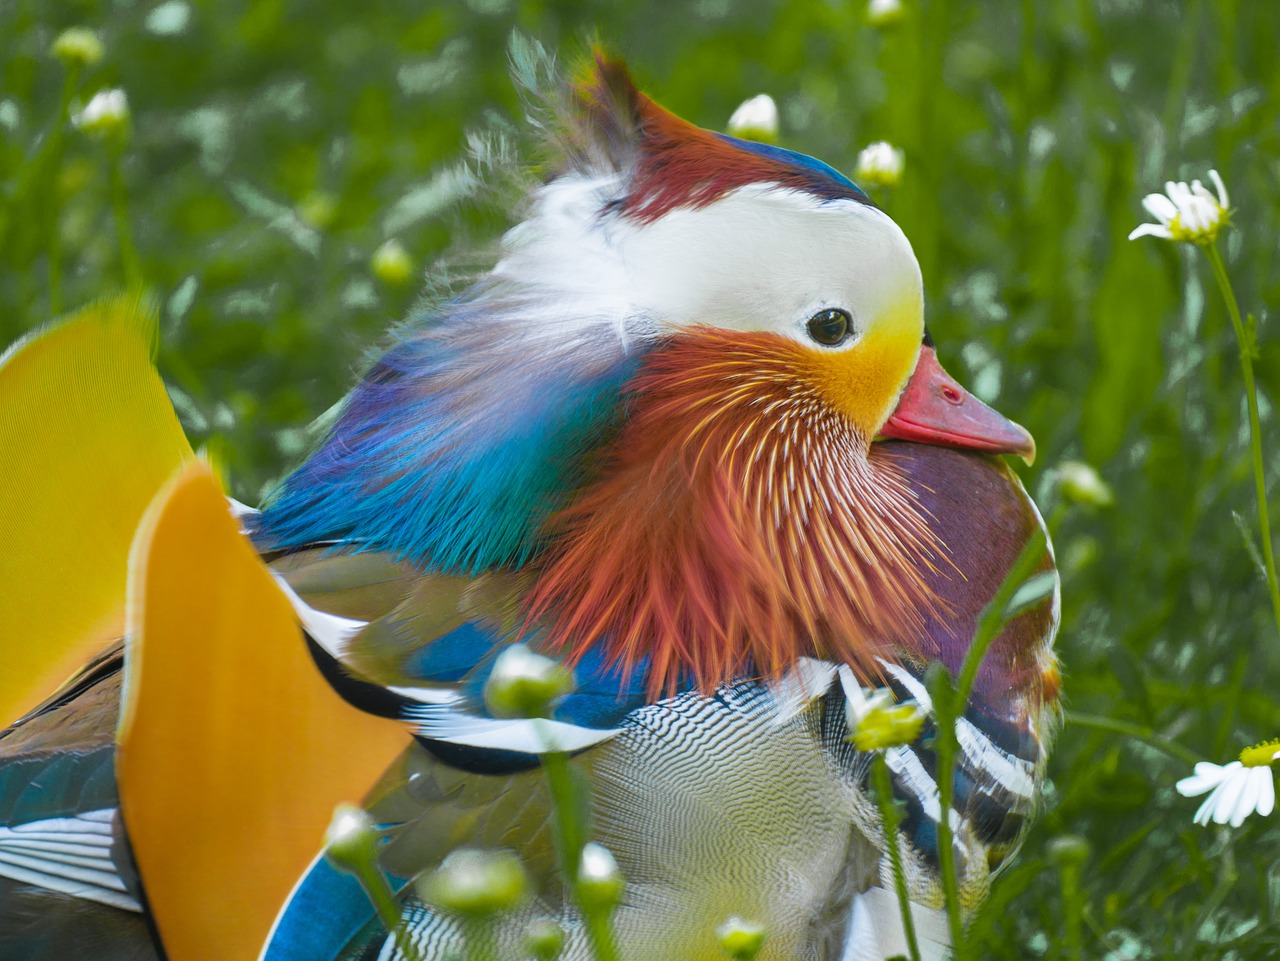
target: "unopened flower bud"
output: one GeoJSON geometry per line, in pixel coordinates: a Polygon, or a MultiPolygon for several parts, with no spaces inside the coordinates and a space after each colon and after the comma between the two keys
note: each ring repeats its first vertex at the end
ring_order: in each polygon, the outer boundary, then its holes
{"type": "Polygon", "coordinates": [[[778,111],[775,101],[767,94],[761,94],[745,101],[737,107],[729,119],[727,132],[736,137],[772,144],[777,144],[779,126],[778,111]]]}
{"type": "Polygon", "coordinates": [[[526,929],[524,942],[526,950],[538,961],[554,961],[562,951],[565,940],[564,929],[556,921],[546,918],[533,920],[526,929]]]}
{"type": "Polygon", "coordinates": [[[860,751],[873,751],[912,743],[919,736],[925,717],[912,705],[899,705],[870,712],[852,733],[851,740],[860,751]]]}
{"type": "Polygon", "coordinates": [[[583,847],[579,864],[577,892],[580,901],[585,909],[611,909],[620,901],[625,882],[614,858],[610,851],[598,843],[590,842],[583,847]]]}
{"type": "Polygon", "coordinates": [[[333,197],[327,193],[315,192],[306,196],[298,205],[297,209],[298,215],[304,222],[317,229],[324,230],[332,226],[337,210],[337,205],[333,197]]]}
{"type": "Polygon", "coordinates": [[[868,752],[911,743],[918,737],[926,717],[914,702],[897,704],[888,690],[878,689],[868,697],[857,691],[846,700],[846,721],[850,733],[848,738],[860,751],[868,752]]]}
{"type": "Polygon", "coordinates": [[[1049,857],[1052,862],[1063,867],[1083,864],[1088,858],[1090,851],[1090,846],[1087,840],[1078,835],[1062,835],[1051,840],[1047,846],[1049,857]]]}
{"type": "Polygon", "coordinates": [[[869,0],[866,10],[866,18],[869,24],[878,28],[884,28],[895,25],[904,18],[905,11],[900,0],[869,0]]]}
{"type": "Polygon", "coordinates": [[[504,650],[496,659],[484,689],[485,702],[491,713],[499,717],[545,717],[549,715],[556,700],[572,691],[575,685],[572,673],[555,660],[536,653],[523,644],[513,644],[504,650]]]}
{"type": "Polygon", "coordinates": [[[375,252],[371,260],[372,271],[382,282],[391,286],[401,286],[412,280],[414,273],[414,267],[411,257],[401,244],[393,238],[384,242],[375,252]]]}
{"type": "Polygon", "coordinates": [[[767,929],[761,924],[743,919],[737,916],[732,916],[716,929],[718,943],[727,956],[737,961],[752,961],[759,952],[767,935],[767,929]]]}
{"type": "Polygon", "coordinates": [[[511,909],[523,902],[527,889],[527,878],[522,864],[514,852],[508,850],[490,851],[463,848],[453,851],[444,860],[439,868],[418,881],[418,892],[425,901],[442,911],[470,917],[483,917],[511,909]]]}
{"type": "Polygon", "coordinates": [[[901,181],[904,168],[904,156],[901,150],[884,141],[878,141],[867,146],[858,155],[855,172],[855,180],[862,185],[885,187],[894,187],[901,181]]]}
{"type": "Polygon", "coordinates": [[[369,866],[376,860],[378,833],[374,821],[364,809],[350,804],[340,804],[335,808],[332,821],[326,833],[326,855],[341,868],[352,871],[369,866]]]}
{"type": "Polygon", "coordinates": [[[91,67],[100,61],[104,54],[103,44],[94,31],[84,27],[72,27],[59,34],[51,46],[50,53],[69,68],[78,68],[91,67]]]}
{"type": "Polygon", "coordinates": [[[72,116],[72,121],[75,126],[88,135],[97,139],[104,139],[122,136],[127,129],[130,119],[130,112],[127,97],[124,90],[117,88],[101,90],[93,96],[85,107],[72,116]]]}
{"type": "Polygon", "coordinates": [[[1110,487],[1092,466],[1080,461],[1065,461],[1057,466],[1057,480],[1063,496],[1074,502],[1096,507],[1108,507],[1114,503],[1114,496],[1110,487]]]}

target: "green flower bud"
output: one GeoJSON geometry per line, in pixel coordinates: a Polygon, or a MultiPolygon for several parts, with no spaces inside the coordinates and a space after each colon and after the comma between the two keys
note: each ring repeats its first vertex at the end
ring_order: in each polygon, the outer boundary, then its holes
{"type": "Polygon", "coordinates": [[[335,218],[337,210],[337,203],[329,193],[315,192],[308,195],[298,204],[297,211],[299,217],[306,223],[319,230],[325,230],[331,226],[335,218]]]}
{"type": "Polygon", "coordinates": [[[611,909],[619,902],[625,885],[625,881],[611,852],[600,844],[590,841],[583,847],[579,864],[577,891],[579,900],[585,910],[611,909]]]}
{"type": "Polygon", "coordinates": [[[1047,851],[1051,861],[1060,866],[1080,865],[1086,861],[1090,853],[1090,846],[1087,840],[1078,835],[1063,835],[1052,839],[1047,846],[1047,851]]]}
{"type": "Polygon", "coordinates": [[[498,656],[484,690],[485,701],[491,713],[499,717],[547,717],[550,713],[555,701],[574,690],[575,685],[572,673],[555,660],[536,653],[523,644],[512,644],[498,656]]]}
{"type": "Polygon", "coordinates": [[[489,851],[463,848],[450,853],[437,870],[419,880],[417,890],[424,901],[445,912],[470,917],[484,917],[512,909],[524,901],[528,885],[524,868],[516,854],[508,850],[489,851]]]}
{"type": "Polygon", "coordinates": [[[867,714],[852,733],[851,740],[860,751],[866,752],[913,743],[919,735],[924,722],[924,715],[911,705],[899,705],[891,707],[876,709],[867,714]]]}
{"type": "Polygon", "coordinates": [[[105,48],[95,32],[85,27],[72,27],[60,33],[51,46],[50,53],[69,68],[75,67],[80,68],[93,66],[103,58],[105,48]]]}
{"type": "Polygon", "coordinates": [[[879,689],[868,695],[852,696],[846,701],[846,721],[850,733],[848,738],[860,751],[868,752],[911,743],[918,737],[923,726],[925,715],[914,702],[899,704],[894,702],[892,694],[884,689],[879,689]]]}
{"type": "Polygon", "coordinates": [[[375,252],[371,260],[371,266],[374,274],[384,283],[391,286],[401,286],[412,280],[414,275],[414,264],[408,253],[398,241],[391,239],[383,243],[375,252]]]}
{"type": "Polygon", "coordinates": [[[727,956],[737,961],[752,961],[760,950],[767,935],[767,929],[761,924],[743,919],[737,916],[732,916],[716,929],[718,943],[727,956]]]}
{"type": "Polygon", "coordinates": [[[1064,497],[1074,502],[1096,507],[1110,507],[1114,502],[1114,496],[1110,487],[1092,466],[1080,461],[1063,461],[1056,469],[1058,485],[1064,497]]]}
{"type": "Polygon", "coordinates": [[[559,923],[547,918],[532,921],[526,929],[524,942],[526,950],[538,961],[554,961],[562,951],[565,940],[565,932],[559,923]]]}
{"type": "Polygon", "coordinates": [[[345,870],[353,872],[371,865],[376,861],[378,834],[374,821],[365,810],[357,806],[343,803],[335,808],[333,818],[326,834],[326,854],[332,862],[345,870]]]}
{"type": "Polygon", "coordinates": [[[866,10],[866,18],[870,25],[881,29],[895,25],[902,21],[905,15],[905,11],[900,0],[869,0],[866,10]]]}

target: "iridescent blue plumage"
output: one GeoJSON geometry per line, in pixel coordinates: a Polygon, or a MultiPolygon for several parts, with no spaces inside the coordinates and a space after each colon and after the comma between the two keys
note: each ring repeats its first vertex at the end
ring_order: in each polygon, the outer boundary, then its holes
{"type": "Polygon", "coordinates": [[[440,572],[471,574],[497,566],[519,566],[537,552],[542,522],[582,480],[583,456],[606,439],[619,423],[621,390],[634,365],[627,357],[593,368],[534,354],[489,317],[483,290],[446,306],[439,317],[419,321],[377,362],[349,398],[337,422],[320,447],[286,481],[264,511],[254,533],[260,543],[283,549],[337,539],[365,550],[380,550],[440,572]]]}
{"type": "Polygon", "coordinates": [[[834,197],[853,198],[868,204],[872,203],[868,195],[853,181],[830,165],[809,155],[768,144],[747,140],[724,134],[715,134],[718,138],[739,148],[776,161],[811,172],[831,182],[824,191],[821,179],[814,179],[813,191],[817,196],[831,193],[834,197]]]}

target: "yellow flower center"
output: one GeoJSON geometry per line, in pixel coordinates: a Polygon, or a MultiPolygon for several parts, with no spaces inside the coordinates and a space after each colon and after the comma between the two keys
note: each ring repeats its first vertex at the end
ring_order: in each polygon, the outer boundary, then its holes
{"type": "Polygon", "coordinates": [[[1184,225],[1181,214],[1177,214],[1169,221],[1168,226],[1171,237],[1174,241],[1206,245],[1216,240],[1221,228],[1229,221],[1225,210],[1221,210],[1219,216],[1206,226],[1198,229],[1184,225]]]}
{"type": "Polygon", "coordinates": [[[1280,752],[1280,738],[1263,742],[1244,749],[1240,754],[1239,759],[1244,767],[1262,767],[1269,766],[1280,752]]]}

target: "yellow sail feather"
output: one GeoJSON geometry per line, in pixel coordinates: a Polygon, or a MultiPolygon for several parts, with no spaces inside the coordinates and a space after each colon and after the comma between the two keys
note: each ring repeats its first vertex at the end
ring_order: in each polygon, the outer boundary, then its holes
{"type": "Polygon", "coordinates": [[[130,564],[126,674],[117,763],[121,810],[153,916],[169,961],[249,961],[257,957],[281,905],[318,850],[336,802],[361,798],[411,739],[405,727],[363,713],[341,701],[317,671],[295,621],[291,605],[238,529],[208,466],[194,462],[157,499],[139,529],[130,564]]]}
{"type": "Polygon", "coordinates": [[[128,552],[136,526],[153,497],[191,451],[151,359],[156,327],[155,313],[139,297],[121,297],[96,304],[15,344],[0,360],[0,527],[7,543],[0,555],[0,728],[28,712],[122,630],[128,552]]]}

